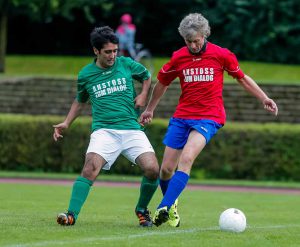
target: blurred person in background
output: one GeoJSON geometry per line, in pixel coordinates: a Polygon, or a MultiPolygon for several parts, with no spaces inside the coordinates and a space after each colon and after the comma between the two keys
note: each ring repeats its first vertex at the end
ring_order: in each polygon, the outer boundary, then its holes
{"type": "Polygon", "coordinates": [[[90,137],[90,142],[86,152],[85,162],[81,174],[74,183],[68,209],[66,213],[60,213],[57,217],[57,221],[60,225],[69,226],[74,225],[77,219],[82,207],[86,200],[91,187],[96,179],[101,169],[109,170],[117,158],[121,154],[133,163],[139,165],[143,173],[140,189],[140,195],[135,209],[135,213],[138,218],[140,226],[149,227],[153,226],[149,211],[147,207],[158,186],[159,166],[153,148],[144,132],[142,127],[138,121],[138,107],[145,106],[149,89],[151,84],[151,77],[149,72],[144,66],[128,57],[117,57],[118,47],[118,38],[112,29],[107,26],[102,27],[97,27],[91,32],[90,39],[93,50],[96,57],[94,61],[86,66],[79,72],[77,84],[77,95],[65,120],[61,123],[54,125],[54,130],[53,137],[55,141],[62,137],[63,131],[69,128],[72,123],[80,114],[82,107],[90,100],[92,108],[92,133],[90,137]],[[143,84],[141,91],[137,96],[134,88],[133,78],[143,84]]]}
{"type": "Polygon", "coordinates": [[[225,71],[237,81],[247,91],[256,97],[267,111],[277,115],[278,111],[276,103],[270,98],[263,91],[252,78],[245,74],[240,68],[236,57],[232,52],[225,48],[220,47],[206,40],[210,34],[209,21],[199,13],[193,13],[185,17],[180,24],[178,30],[187,45],[174,52],[169,62],[164,65],[159,72],[157,77],[158,81],[152,91],[151,98],[144,112],[141,114],[140,121],[143,125],[152,121],[154,111],[160,99],[175,78],[179,78],[182,92],[174,114],[170,120],[168,128],[163,141],[166,146],[160,171],[160,186],[164,197],[158,206],[154,216],[153,223],[157,226],[167,222],[174,227],[180,226],[180,219],[177,209],[178,198],[187,185],[194,160],[201,152],[210,140],[225,123],[226,116],[224,106],[222,94],[223,88],[223,77],[225,71]]]}
{"type": "Polygon", "coordinates": [[[120,20],[121,24],[117,27],[116,32],[117,37],[118,35],[119,41],[119,55],[125,56],[128,55],[132,58],[135,58],[136,54],[135,47],[135,41],[136,27],[132,22],[132,17],[130,14],[126,13],[121,16],[120,20]]]}

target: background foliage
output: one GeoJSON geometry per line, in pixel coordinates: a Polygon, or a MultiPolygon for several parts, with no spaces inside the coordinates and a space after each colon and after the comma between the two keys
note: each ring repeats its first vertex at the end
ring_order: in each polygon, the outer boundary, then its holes
{"type": "MultiPolygon", "coordinates": [[[[299,140],[300,126],[289,124],[260,124],[228,123],[212,140],[195,162],[191,177],[240,179],[261,180],[281,180],[300,181],[300,164],[299,155],[300,145],[299,140]]],[[[80,172],[84,161],[84,156],[89,140],[91,119],[87,117],[82,117],[76,120],[69,130],[64,134],[64,138],[56,143],[52,140],[53,124],[64,120],[60,117],[55,117],[15,115],[1,115],[0,122],[0,169],[6,170],[60,172],[80,172]]],[[[168,124],[168,120],[156,120],[146,128],[146,132],[156,152],[159,161],[161,161],[164,148],[162,140],[168,124]]],[[[133,166],[129,161],[121,157],[114,165],[111,172],[118,174],[140,174],[140,170],[137,166],[133,166]]]]}
{"type": "Polygon", "coordinates": [[[155,55],[164,56],[170,56],[172,51],[182,46],[183,42],[177,31],[180,20],[190,12],[200,12],[209,19],[212,29],[211,41],[228,48],[235,52],[241,60],[255,60],[271,62],[294,63],[300,63],[300,56],[294,56],[300,52],[300,2],[296,0],[223,0],[216,1],[210,0],[163,0],[159,1],[139,0],[63,0],[12,0],[8,12],[8,53],[13,54],[19,53],[36,54],[63,54],[84,55],[91,54],[89,39],[89,33],[95,25],[109,25],[115,29],[119,23],[119,17],[125,12],[131,13],[137,26],[137,40],[144,43],[155,55]]]}

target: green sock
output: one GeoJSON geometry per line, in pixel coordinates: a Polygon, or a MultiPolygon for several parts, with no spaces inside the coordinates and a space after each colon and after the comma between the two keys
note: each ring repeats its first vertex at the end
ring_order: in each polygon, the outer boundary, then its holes
{"type": "Polygon", "coordinates": [[[137,211],[141,210],[141,211],[146,209],[155,192],[157,188],[159,183],[159,179],[151,180],[143,176],[140,189],[140,195],[136,208],[137,211]]]}
{"type": "Polygon", "coordinates": [[[73,185],[72,193],[69,205],[69,207],[68,211],[73,212],[75,217],[76,220],[77,218],[79,213],[89,193],[90,187],[91,187],[93,183],[94,182],[83,177],[79,176],[76,180],[73,185]]]}

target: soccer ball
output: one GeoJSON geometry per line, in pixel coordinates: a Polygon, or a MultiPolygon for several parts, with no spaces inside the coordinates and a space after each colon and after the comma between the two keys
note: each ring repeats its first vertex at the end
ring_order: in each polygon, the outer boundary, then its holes
{"type": "Polygon", "coordinates": [[[221,213],[219,220],[219,226],[222,231],[223,231],[238,232],[236,233],[243,232],[246,228],[246,218],[244,214],[241,210],[234,208],[229,208],[221,213]]]}

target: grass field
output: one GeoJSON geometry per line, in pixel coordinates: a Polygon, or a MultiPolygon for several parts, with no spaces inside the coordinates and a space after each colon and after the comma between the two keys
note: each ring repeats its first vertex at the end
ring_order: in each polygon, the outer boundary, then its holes
{"type": "MultiPolygon", "coordinates": [[[[0,77],[23,76],[29,76],[38,75],[76,78],[78,72],[83,66],[92,61],[92,57],[52,56],[42,56],[20,55],[8,55],[6,58],[6,70],[5,74],[0,74],[0,77]]],[[[300,65],[272,64],[268,63],[264,63],[241,61],[240,65],[244,72],[254,78],[259,83],[296,84],[300,84],[300,65]]],[[[168,61],[168,58],[155,58],[153,59],[155,70],[153,78],[157,77],[156,74],[162,65],[168,61]]],[[[226,74],[225,77],[225,81],[235,81],[226,74]]]]}
{"type": "MultiPolygon", "coordinates": [[[[300,204],[300,197],[295,195],[288,195],[266,194],[243,192],[212,192],[196,190],[186,190],[181,196],[179,204],[179,211],[183,222],[179,228],[172,228],[165,224],[158,228],[144,229],[137,226],[137,219],[133,212],[140,188],[93,187],[87,201],[75,226],[71,227],[62,227],[55,223],[56,214],[66,209],[70,197],[71,186],[53,185],[7,184],[2,183],[0,187],[0,230],[1,234],[0,246],[7,247],[58,246],[154,246],[206,246],[210,247],[219,246],[225,247],[270,246],[292,247],[300,246],[300,212],[298,208],[300,204]],[[221,232],[218,228],[218,217],[223,210],[230,207],[240,208],[246,214],[248,226],[245,232],[240,234],[221,232]]],[[[158,190],[150,205],[150,210],[154,210],[161,197],[158,190]]]]}

